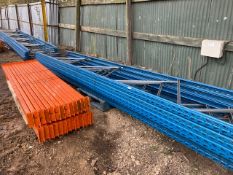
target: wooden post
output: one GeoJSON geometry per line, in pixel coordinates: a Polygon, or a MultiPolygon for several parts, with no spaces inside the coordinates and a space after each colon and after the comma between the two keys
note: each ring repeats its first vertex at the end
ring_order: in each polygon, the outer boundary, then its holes
{"type": "Polygon", "coordinates": [[[28,16],[30,28],[30,34],[33,36],[34,35],[33,31],[33,27],[32,18],[31,11],[30,4],[27,4],[28,12],[28,16]]]}
{"type": "Polygon", "coordinates": [[[126,0],[126,28],[127,44],[127,63],[128,65],[132,65],[132,56],[133,58],[132,49],[132,44],[133,40],[132,35],[132,1],[130,0],[126,0]]]}
{"type": "Polygon", "coordinates": [[[1,29],[3,27],[2,14],[2,7],[0,7],[0,15],[1,25],[1,29]]]}
{"type": "Polygon", "coordinates": [[[48,36],[47,23],[46,6],[45,0],[41,0],[42,13],[43,19],[43,23],[44,35],[44,39],[47,43],[48,40],[48,36]]]}
{"type": "Polygon", "coordinates": [[[80,45],[80,41],[81,27],[80,20],[80,16],[81,12],[80,14],[81,8],[81,0],[76,0],[76,26],[75,30],[76,34],[76,51],[78,52],[81,50],[80,45]]]}
{"type": "Polygon", "coordinates": [[[17,21],[18,29],[21,30],[19,19],[18,8],[17,4],[15,4],[16,15],[17,21]]]}
{"type": "Polygon", "coordinates": [[[6,11],[6,15],[5,15],[7,19],[8,25],[8,29],[10,29],[10,24],[8,10],[8,6],[6,6],[5,13],[6,11]]]}
{"type": "Polygon", "coordinates": [[[58,45],[62,44],[61,43],[60,34],[61,29],[60,31],[60,25],[59,27],[60,21],[60,9],[58,4],[58,45]]]}

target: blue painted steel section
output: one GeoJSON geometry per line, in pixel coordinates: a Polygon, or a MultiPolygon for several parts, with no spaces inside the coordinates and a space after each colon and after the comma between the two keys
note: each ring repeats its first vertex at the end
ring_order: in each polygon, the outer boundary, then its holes
{"type": "MultiPolygon", "coordinates": [[[[179,78],[153,72],[133,67],[131,67],[97,58],[84,55],[72,52],[69,52],[68,57],[86,58],[87,60],[86,62],[81,64],[88,65],[92,65],[119,66],[122,68],[118,71],[116,71],[108,78],[117,79],[124,79],[147,80],[169,80],[173,81],[178,79],[181,80],[181,95],[183,100],[187,100],[192,101],[206,105],[210,107],[217,108],[233,108],[233,91],[201,83],[179,78]]],[[[55,45],[48,44],[42,41],[22,32],[18,31],[24,38],[30,39],[31,43],[37,44],[41,44],[41,50],[48,54],[52,52],[54,53],[58,50],[55,45]]],[[[8,42],[11,47],[25,59],[29,56],[29,50],[13,39],[9,37],[2,33],[2,37],[3,36],[7,37],[7,41],[11,41],[13,42],[8,42]]],[[[175,98],[177,92],[176,85],[169,84],[171,85],[167,85],[163,88],[163,92],[175,98]]],[[[155,85],[149,85],[148,89],[155,92],[158,90],[159,86],[155,85]]]]}
{"type": "Polygon", "coordinates": [[[233,147],[232,143],[233,133],[233,125],[221,121],[212,117],[181,106],[161,98],[129,86],[123,84],[102,76],[98,75],[94,73],[63,62],[49,56],[38,53],[36,53],[36,57],[39,61],[50,69],[62,76],[71,83],[84,89],[88,92],[93,94],[107,101],[113,106],[118,108],[130,114],[134,117],[174,139],[178,141],[197,152],[219,163],[232,170],[233,170],[233,147]]]}
{"type": "MultiPolygon", "coordinates": [[[[118,71],[116,71],[111,75],[115,76],[115,79],[123,79],[146,80],[167,80],[172,81],[181,80],[181,92],[182,98],[204,104],[208,105],[209,107],[218,108],[233,108],[233,91],[218,87],[209,85],[202,83],[171,76],[157,73],[146,70],[141,69],[134,67],[127,66],[102,59],[88,56],[72,52],[69,52],[69,56],[73,57],[78,56],[76,57],[88,58],[87,62],[82,63],[84,64],[96,66],[118,66],[122,68],[118,71]]],[[[162,90],[171,95],[176,95],[177,92],[176,85],[169,84],[162,90]]],[[[155,85],[148,86],[153,90],[158,90],[159,86],[155,85]]]]}
{"type": "Polygon", "coordinates": [[[39,44],[41,45],[40,48],[42,50],[45,52],[49,53],[50,52],[57,52],[58,50],[58,49],[55,45],[48,43],[45,42],[41,40],[30,35],[25,33],[18,30],[17,29],[17,33],[21,35],[21,37],[30,39],[30,42],[29,43],[35,44],[39,44]]]}
{"type": "Polygon", "coordinates": [[[30,50],[26,47],[23,45],[19,43],[14,39],[10,37],[6,34],[4,32],[0,32],[0,39],[6,43],[8,45],[16,52],[18,53],[16,54],[19,54],[21,58],[25,60],[28,59],[29,59],[30,50]]]}
{"type": "MultiPolygon", "coordinates": [[[[181,80],[181,92],[182,100],[186,101],[190,101],[206,105],[213,108],[233,108],[233,91],[201,83],[179,78],[153,72],[133,67],[127,66],[102,59],[88,56],[72,52],[68,52],[68,57],[86,58],[88,60],[85,62],[81,62],[81,65],[90,65],[97,66],[101,65],[106,66],[118,66],[122,68],[114,73],[108,78],[117,79],[123,79],[146,80],[169,80],[173,81],[178,79],[181,80]]],[[[43,53],[49,53],[53,52],[54,53],[58,50],[55,45],[48,44],[42,41],[22,32],[18,31],[24,38],[29,38],[32,42],[30,43],[40,44],[44,46],[40,48],[45,52],[43,53]]],[[[177,87],[173,84],[167,84],[163,89],[163,93],[166,93],[171,99],[175,100],[177,92],[177,87]]],[[[158,91],[159,85],[151,85],[146,87],[153,93],[158,91]]],[[[15,48],[14,51],[19,52],[20,49],[15,48]]],[[[20,46],[20,43],[17,44],[20,46]]],[[[28,55],[28,52],[25,54],[28,55]]],[[[24,58],[25,57],[22,53],[22,54],[24,58]]]]}
{"type": "MultiPolygon", "coordinates": [[[[32,51],[33,53],[33,49],[30,49],[26,47],[22,44],[21,43],[16,41],[16,40],[5,33],[4,32],[0,32],[0,39],[2,40],[12,48],[18,55],[25,60],[32,58],[33,56],[32,51]]],[[[51,44],[45,42],[39,39],[33,37],[27,34],[20,31],[17,31],[13,34],[17,34],[21,38],[29,39],[27,42],[30,44],[36,44],[41,45],[36,49],[40,49],[44,53],[48,53],[48,54],[52,53],[56,53],[58,50],[59,49],[55,46],[51,44]]]]}
{"type": "MultiPolygon", "coordinates": [[[[213,108],[233,108],[233,91],[201,83],[179,78],[161,74],[108,61],[98,58],[88,56],[68,51],[66,56],[67,60],[60,61],[56,58],[47,55],[58,52],[57,48],[31,36],[18,31],[21,36],[30,40],[30,43],[41,45],[40,50],[46,54],[36,53],[35,56],[39,61],[54,72],[59,76],[70,83],[81,88],[97,97],[106,101],[111,105],[131,115],[139,120],[181,143],[193,150],[232,170],[233,170],[233,125],[222,121],[213,117],[182,106],[162,98],[152,94],[158,91],[159,85],[149,85],[146,90],[150,90],[150,94],[142,90],[115,81],[115,79],[146,80],[167,80],[172,81],[181,80],[181,90],[182,100],[206,105],[213,108]],[[120,68],[107,77],[105,77],[79,67],[79,66],[116,66],[120,68]],[[64,62],[68,60],[68,64],[64,62]]],[[[6,42],[22,57],[28,60],[30,51],[15,40],[3,33],[0,33],[0,37],[5,38],[6,42]]],[[[169,99],[174,100],[177,92],[176,85],[169,84],[164,87],[163,91],[169,99]]]]}

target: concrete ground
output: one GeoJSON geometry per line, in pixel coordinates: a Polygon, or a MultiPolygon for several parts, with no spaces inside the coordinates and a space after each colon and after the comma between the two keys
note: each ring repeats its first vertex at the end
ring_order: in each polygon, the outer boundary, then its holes
{"type": "MultiPolygon", "coordinates": [[[[88,128],[78,130],[56,139],[48,141],[44,144],[39,143],[33,131],[26,126],[20,114],[17,109],[10,92],[8,89],[4,75],[0,68],[0,175],[8,174],[27,175],[32,174],[45,175],[49,174],[74,175],[72,174],[83,175],[101,174],[118,175],[136,174],[143,175],[147,174],[156,175],[228,175],[233,174],[211,161],[199,155],[176,142],[150,128],[126,114],[114,109],[104,113],[94,108],[92,110],[94,114],[94,125],[88,128]]],[[[19,57],[12,52],[0,53],[0,63],[12,61],[21,61],[19,57]]]]}

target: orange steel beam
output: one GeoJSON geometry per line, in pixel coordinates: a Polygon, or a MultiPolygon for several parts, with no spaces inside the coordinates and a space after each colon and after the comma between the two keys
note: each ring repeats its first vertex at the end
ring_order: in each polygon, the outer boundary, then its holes
{"type": "Polygon", "coordinates": [[[40,142],[44,142],[45,141],[67,133],[73,130],[88,126],[93,123],[93,118],[90,107],[90,101],[88,97],[84,97],[71,87],[42,65],[37,60],[31,60],[25,62],[9,63],[3,64],[2,67],[6,75],[8,84],[18,107],[26,123],[29,127],[33,128],[40,142]]]}

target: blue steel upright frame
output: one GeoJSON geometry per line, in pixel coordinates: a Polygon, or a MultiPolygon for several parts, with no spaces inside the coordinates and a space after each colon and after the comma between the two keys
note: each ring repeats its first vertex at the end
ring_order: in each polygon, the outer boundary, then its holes
{"type": "MultiPolygon", "coordinates": [[[[176,98],[177,90],[176,85],[172,84],[167,84],[163,89],[162,98],[155,95],[159,90],[159,85],[149,85],[145,88],[137,86],[131,86],[115,81],[118,80],[143,80],[166,81],[181,81],[181,97],[184,102],[195,103],[206,106],[212,109],[233,109],[233,91],[197,82],[141,69],[117,63],[94,57],[87,56],[82,54],[71,52],[61,55],[58,48],[17,30],[17,33],[23,38],[28,39],[30,44],[40,44],[39,51],[35,51],[35,58],[59,76],[71,84],[78,87],[95,96],[106,101],[111,105],[131,115],[137,119],[179,142],[191,149],[233,171],[233,125],[213,117],[188,108],[173,102],[176,98]],[[91,66],[98,67],[118,67],[110,72],[104,71],[95,71],[84,69],[91,66]]],[[[0,39],[2,39],[24,59],[29,59],[32,51],[9,36],[0,31],[0,39]]]]}
{"type": "Polygon", "coordinates": [[[89,71],[70,64],[65,63],[47,55],[36,53],[36,59],[38,60],[47,67],[73,84],[80,87],[88,92],[93,94],[105,100],[115,107],[121,109],[121,110],[130,114],[134,117],[174,139],[201,154],[223,165],[228,168],[233,170],[233,146],[232,142],[233,136],[233,125],[232,125],[199,112],[192,110],[156,96],[145,92],[136,88],[123,84],[89,71]]]}

